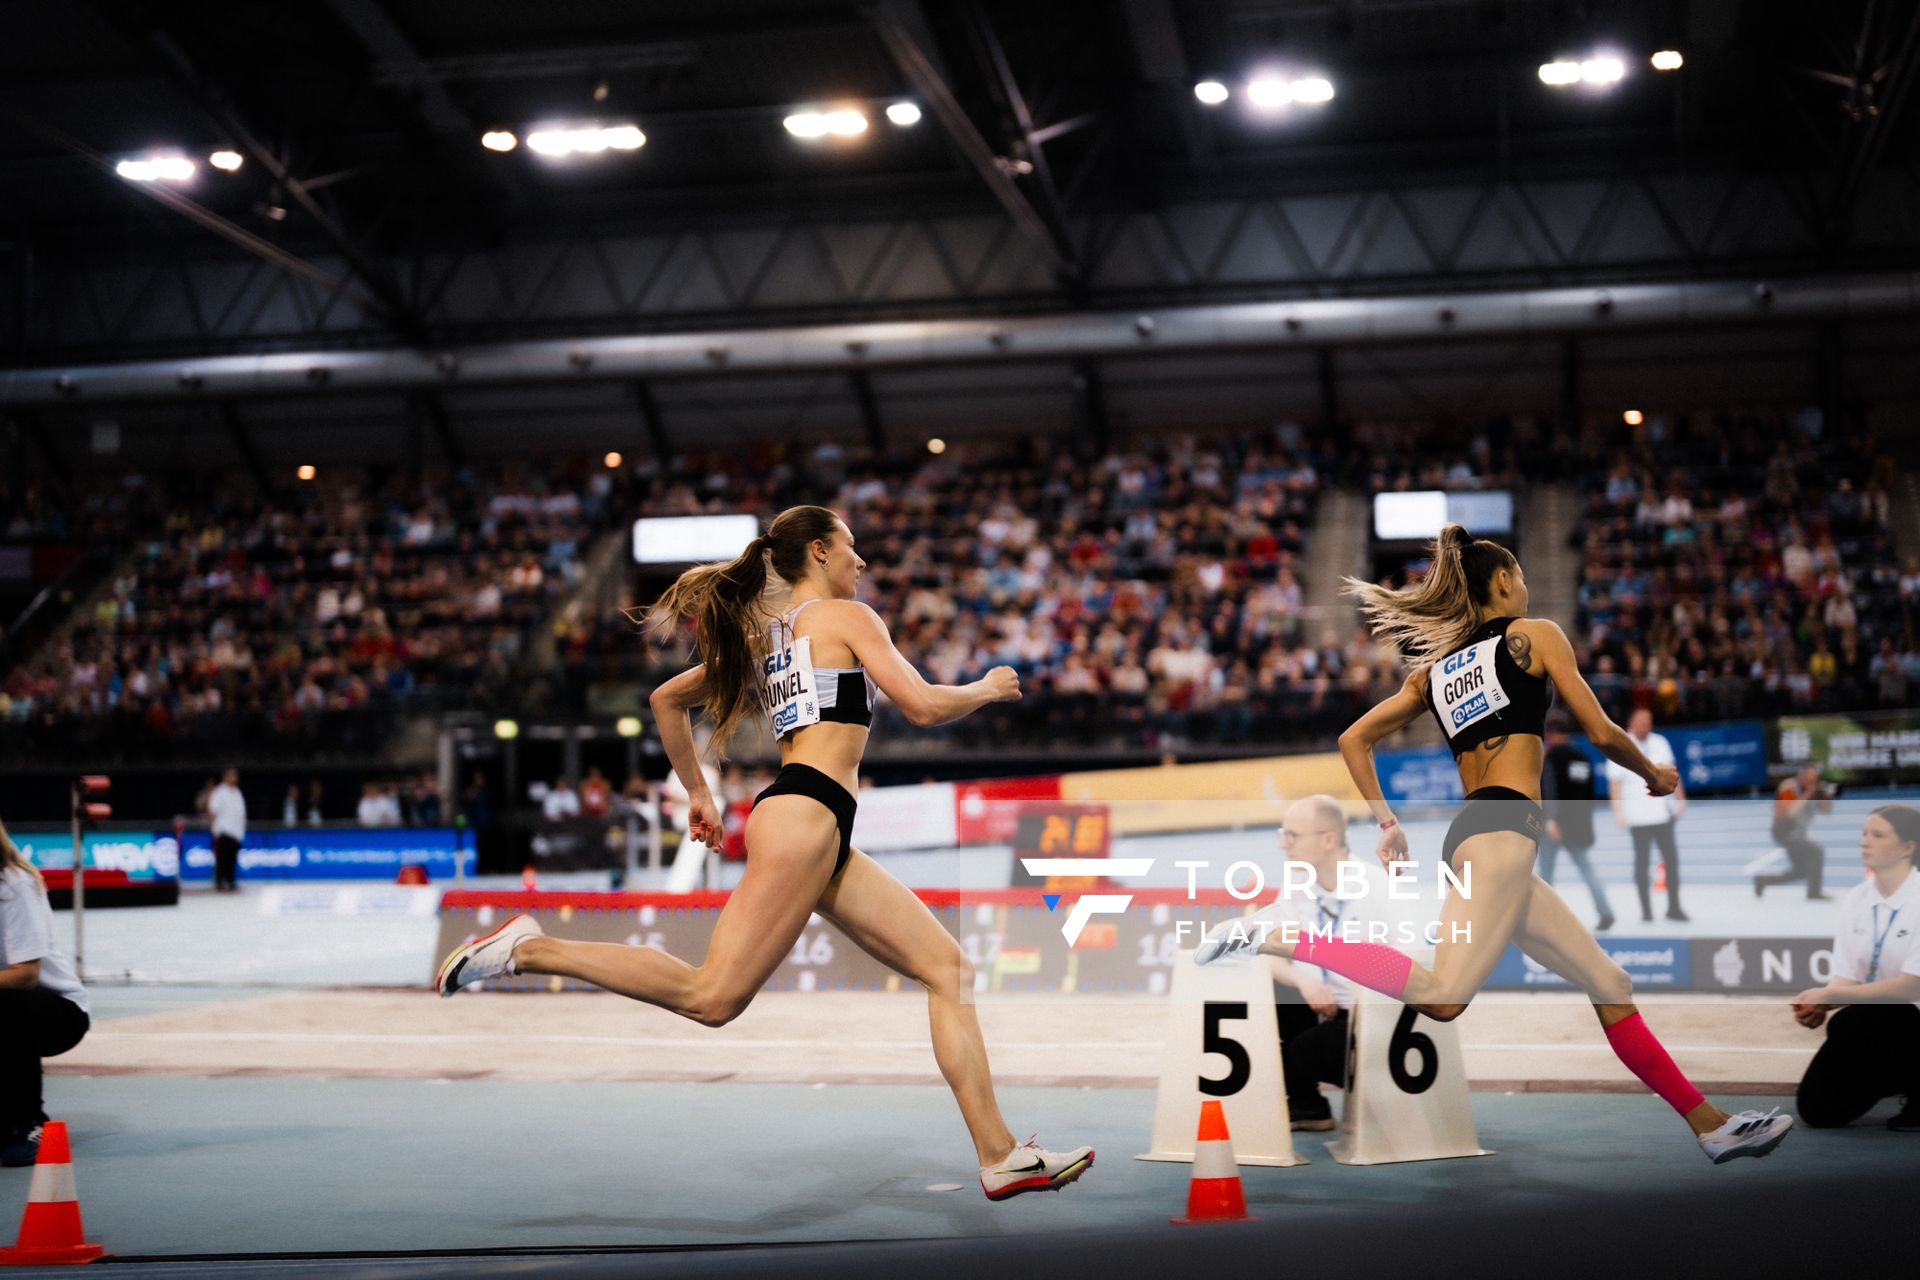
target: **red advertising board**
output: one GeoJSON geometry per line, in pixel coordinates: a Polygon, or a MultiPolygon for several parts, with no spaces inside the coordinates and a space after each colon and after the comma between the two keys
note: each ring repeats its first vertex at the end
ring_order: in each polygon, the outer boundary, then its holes
{"type": "Polygon", "coordinates": [[[1014,839],[1022,805],[1037,802],[1058,800],[1060,796],[1060,779],[1058,775],[984,780],[956,784],[955,802],[958,844],[963,845],[1011,843],[1014,839]]]}

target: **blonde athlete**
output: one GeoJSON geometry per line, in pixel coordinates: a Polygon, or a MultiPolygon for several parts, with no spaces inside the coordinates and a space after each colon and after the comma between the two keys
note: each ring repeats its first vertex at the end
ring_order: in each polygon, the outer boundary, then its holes
{"type": "Polygon", "coordinates": [[[1341,755],[1383,830],[1378,850],[1383,863],[1406,857],[1409,844],[1381,789],[1372,755],[1375,744],[1427,713],[1435,716],[1447,738],[1466,792],[1465,804],[1449,828],[1441,853],[1472,893],[1448,897],[1431,971],[1388,946],[1309,934],[1258,938],[1224,925],[1195,954],[1199,963],[1253,948],[1331,970],[1446,1022],[1459,1016],[1493,971],[1509,943],[1578,986],[1592,999],[1609,1042],[1622,1062],[1683,1117],[1715,1164],[1740,1156],[1765,1156],[1784,1139],[1793,1119],[1774,1112],[1731,1115],[1703,1098],[1665,1052],[1632,1003],[1631,981],[1533,867],[1543,823],[1540,800],[1545,715],[1555,689],[1603,754],[1646,780],[1653,796],[1670,794],[1679,782],[1674,765],[1654,765],[1602,709],[1580,673],[1565,633],[1550,620],[1527,618],[1528,594],[1522,568],[1509,550],[1449,524],[1431,548],[1432,569],[1421,582],[1400,592],[1348,578],[1376,634],[1404,652],[1413,668],[1402,689],[1363,716],[1340,737],[1341,755]]]}
{"type": "Polygon", "coordinates": [[[1060,1187],[1081,1177],[1095,1157],[1088,1146],[1058,1154],[1014,1139],[998,1108],[981,1031],[972,1002],[973,971],[960,947],[915,894],[851,843],[859,765],[868,739],[877,687],[917,725],[948,724],[988,704],[1020,698],[1017,675],[1005,666],[966,686],[931,686],[898,652],[882,619],[854,597],[863,562],[846,525],[824,507],[788,508],[734,562],[700,566],[684,573],[652,609],[654,626],[694,619],[700,664],[661,685],[651,699],[670,762],[689,793],[690,838],[720,847],[723,819],[701,769],[691,723],[691,708],[704,706],[720,746],[749,715],[765,712],[773,722],[783,765],[774,783],[759,795],[747,824],[747,869],[717,919],[705,961],[697,967],[651,947],[549,939],[524,914],[448,956],[437,982],[442,996],[502,974],[550,974],[578,979],[718,1028],[740,1015],[786,956],[815,911],[830,920],[865,951],[927,990],[935,1058],[959,1105],[978,1155],[981,1187],[990,1200],[1060,1187]],[[787,609],[776,615],[770,605],[769,568],[792,589],[787,609]]]}

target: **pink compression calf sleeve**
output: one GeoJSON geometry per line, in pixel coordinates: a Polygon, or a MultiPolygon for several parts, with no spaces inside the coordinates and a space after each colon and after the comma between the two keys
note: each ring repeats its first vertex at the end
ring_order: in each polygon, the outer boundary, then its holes
{"type": "Polygon", "coordinates": [[[1303,932],[1294,948],[1292,960],[1317,966],[1394,999],[1403,999],[1412,966],[1411,959],[1399,951],[1378,943],[1355,942],[1303,932]]]}
{"type": "Polygon", "coordinates": [[[1606,1035],[1617,1056],[1648,1088],[1660,1096],[1678,1113],[1684,1115],[1704,1101],[1703,1096],[1683,1074],[1637,1012],[1627,1018],[1606,1027],[1606,1035]]]}

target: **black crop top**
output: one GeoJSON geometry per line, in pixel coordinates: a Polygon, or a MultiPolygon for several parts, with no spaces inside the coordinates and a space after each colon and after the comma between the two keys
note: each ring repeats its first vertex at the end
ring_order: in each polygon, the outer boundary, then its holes
{"type": "Polygon", "coordinates": [[[1545,718],[1552,698],[1551,684],[1542,676],[1531,675],[1518,667],[1504,641],[1508,627],[1517,617],[1492,618],[1475,630],[1461,646],[1429,666],[1427,700],[1455,758],[1491,739],[1516,733],[1544,737],[1545,718]]]}

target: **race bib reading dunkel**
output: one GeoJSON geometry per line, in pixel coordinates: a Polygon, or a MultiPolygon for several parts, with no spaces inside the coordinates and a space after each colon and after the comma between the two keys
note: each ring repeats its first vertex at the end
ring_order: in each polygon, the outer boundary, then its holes
{"type": "Polygon", "coordinates": [[[1442,724],[1450,738],[1458,735],[1463,729],[1505,708],[1511,700],[1498,681],[1495,668],[1499,639],[1489,639],[1450,655],[1437,664],[1429,676],[1442,724]]]}
{"type": "Polygon", "coordinates": [[[762,701],[771,719],[775,738],[783,738],[798,729],[819,723],[820,716],[809,637],[801,637],[769,654],[763,664],[762,701]]]}

